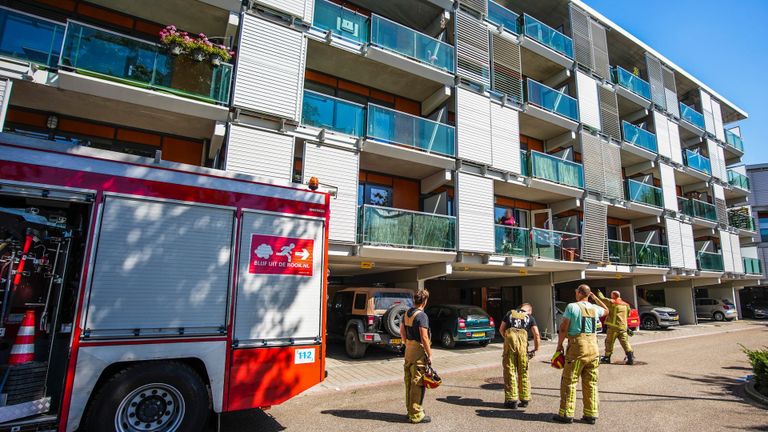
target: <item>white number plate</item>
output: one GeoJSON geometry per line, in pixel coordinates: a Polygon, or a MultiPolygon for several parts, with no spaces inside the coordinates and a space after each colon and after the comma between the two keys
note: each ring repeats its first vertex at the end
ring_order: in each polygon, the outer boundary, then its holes
{"type": "Polygon", "coordinates": [[[316,354],[316,348],[309,348],[307,349],[297,349],[295,352],[295,359],[294,364],[306,364],[315,363],[316,359],[315,352],[316,354]]]}

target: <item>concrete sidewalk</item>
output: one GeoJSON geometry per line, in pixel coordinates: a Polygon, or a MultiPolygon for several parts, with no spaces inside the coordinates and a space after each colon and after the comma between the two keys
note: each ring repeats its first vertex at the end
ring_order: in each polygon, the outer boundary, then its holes
{"type": "MultiPolygon", "coordinates": [[[[329,344],[326,362],[328,376],[324,382],[309,390],[304,394],[317,394],[349,390],[357,388],[401,382],[403,359],[392,351],[371,347],[363,359],[355,360],[347,358],[342,344],[329,344]]],[[[441,375],[473,370],[481,368],[501,367],[502,343],[496,342],[484,348],[475,345],[459,346],[451,350],[435,347],[433,357],[434,365],[441,375]]],[[[667,330],[638,332],[630,339],[634,347],[665,340],[703,336],[713,334],[753,329],[757,326],[766,326],[766,322],[752,321],[738,321],[736,322],[704,322],[697,326],[680,326],[667,330]]],[[[556,347],[556,341],[542,341],[541,349],[536,358],[541,361],[550,359],[556,347]]],[[[622,350],[617,341],[615,349],[614,361],[618,360],[622,350]]],[[[604,335],[598,335],[601,353],[604,347],[604,335]]],[[[642,360],[642,349],[638,348],[636,356],[642,360]]]]}

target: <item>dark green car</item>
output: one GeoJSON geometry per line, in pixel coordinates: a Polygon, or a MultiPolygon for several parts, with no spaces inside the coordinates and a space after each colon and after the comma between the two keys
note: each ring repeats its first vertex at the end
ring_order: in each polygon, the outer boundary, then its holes
{"type": "Polygon", "coordinates": [[[433,340],[439,340],[444,347],[453,348],[457,343],[476,342],[483,346],[488,345],[495,335],[495,324],[493,319],[481,308],[471,305],[436,305],[428,306],[425,311],[429,318],[431,331],[433,340]]]}

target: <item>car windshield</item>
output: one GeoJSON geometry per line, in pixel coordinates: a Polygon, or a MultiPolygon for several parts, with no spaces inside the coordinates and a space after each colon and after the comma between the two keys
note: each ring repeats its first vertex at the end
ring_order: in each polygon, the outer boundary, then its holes
{"type": "Polygon", "coordinates": [[[483,309],[476,307],[464,307],[459,309],[459,315],[463,318],[465,318],[471,315],[474,315],[487,316],[487,314],[483,309]]]}
{"type": "Polygon", "coordinates": [[[399,304],[405,305],[407,307],[412,307],[413,303],[412,296],[408,293],[393,293],[379,292],[374,295],[374,309],[379,310],[384,310],[388,309],[394,305],[399,304]]]}

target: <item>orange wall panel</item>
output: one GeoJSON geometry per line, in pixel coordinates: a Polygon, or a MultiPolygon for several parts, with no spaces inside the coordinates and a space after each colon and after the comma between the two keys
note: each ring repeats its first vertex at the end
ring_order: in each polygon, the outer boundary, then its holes
{"type": "Polygon", "coordinates": [[[59,118],[58,129],[63,131],[77,133],[92,136],[113,139],[115,135],[115,130],[113,127],[76,120],[63,118],[59,118]]]}
{"type": "Polygon", "coordinates": [[[82,3],[80,3],[77,8],[77,12],[83,15],[105,22],[114,24],[126,28],[133,29],[133,19],[127,16],[113,12],[109,10],[82,3]]]}
{"type": "Polygon", "coordinates": [[[46,127],[47,119],[48,117],[44,114],[9,108],[7,112],[6,119],[7,121],[17,123],[39,127],[46,127]]]}
{"type": "Polygon", "coordinates": [[[405,112],[413,115],[420,116],[421,112],[420,108],[420,104],[417,102],[402,98],[396,96],[395,101],[395,109],[399,111],[405,112]]]}
{"type": "Polygon", "coordinates": [[[396,208],[417,211],[420,209],[419,203],[420,193],[420,188],[419,181],[415,181],[401,178],[393,178],[393,206],[396,208]]]}
{"type": "Polygon", "coordinates": [[[200,165],[202,150],[202,144],[195,142],[174,138],[167,137],[163,139],[162,150],[162,157],[164,160],[195,165],[200,165]]]}
{"type": "Polygon", "coordinates": [[[123,141],[143,144],[150,145],[157,147],[161,147],[161,136],[154,134],[144,132],[122,129],[117,130],[117,139],[123,141]]]}

